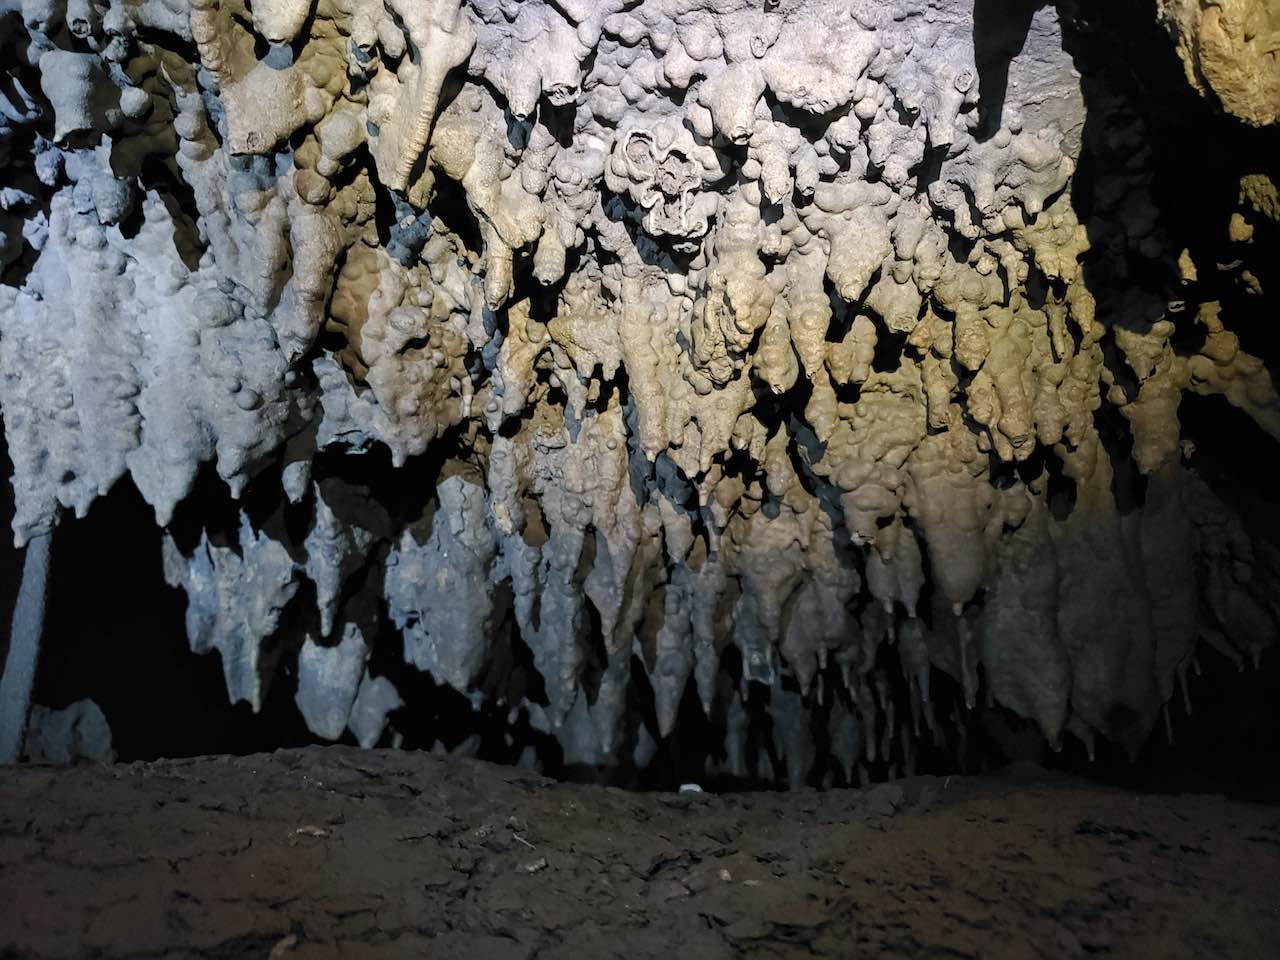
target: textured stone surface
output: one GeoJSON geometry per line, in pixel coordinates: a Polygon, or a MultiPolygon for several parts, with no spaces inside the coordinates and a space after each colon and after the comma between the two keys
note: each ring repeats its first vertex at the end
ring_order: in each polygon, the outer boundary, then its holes
{"type": "MultiPolygon", "coordinates": [[[[953,0],[554,0],[315,0],[77,3],[34,0],[4,7],[0,222],[0,383],[21,542],[87,506],[127,474],[166,526],[165,578],[186,591],[192,648],[220,652],[230,696],[258,708],[280,662],[299,672],[298,704],[316,734],[376,742],[400,694],[365,666],[371,650],[402,643],[404,659],[484,709],[554,735],[571,763],[638,763],[698,703],[725,744],[712,767],[802,783],[817,771],[910,766],[919,741],[941,737],[932,690],[940,671],[969,706],[987,697],[1037,724],[1048,742],[1103,735],[1136,751],[1205,641],[1241,659],[1255,658],[1277,638],[1280,554],[1193,469],[1178,412],[1185,395],[1225,396],[1234,418],[1280,438],[1280,402],[1265,362],[1237,333],[1263,305],[1277,214],[1275,179],[1264,162],[1224,187],[1212,246],[1175,232],[1155,193],[1141,97],[1082,72],[1092,48],[1128,69],[1072,8],[953,0]],[[194,490],[213,473],[246,505],[232,522],[194,490]]],[[[1207,65],[1245,62],[1200,43],[1198,69],[1231,111],[1268,99],[1265,73],[1236,98],[1207,65]]],[[[1231,4],[1209,8],[1200,36],[1258,16],[1231,4]]]]}
{"type": "Polygon", "coordinates": [[[1175,38],[1178,54],[1184,65],[1188,80],[1199,90],[1216,98],[1227,111],[1252,124],[1274,124],[1280,116],[1280,7],[1269,0],[1225,0],[1221,2],[1204,2],[1200,0],[1158,0],[1161,18],[1175,38]]]}
{"type": "Polygon", "coordinates": [[[260,756],[56,771],[44,767],[9,770],[0,787],[0,951],[25,958],[429,956],[433,958],[878,956],[1264,958],[1280,949],[1274,880],[1280,872],[1280,812],[1212,797],[1123,794],[1033,772],[993,779],[917,779],[855,791],[742,794],[638,794],[557,784],[504,768],[413,754],[328,748],[260,756]]]}

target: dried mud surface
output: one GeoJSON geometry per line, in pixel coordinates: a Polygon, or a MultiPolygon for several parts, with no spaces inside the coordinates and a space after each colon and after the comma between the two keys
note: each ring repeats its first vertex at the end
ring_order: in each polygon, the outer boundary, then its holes
{"type": "Polygon", "coordinates": [[[209,957],[412,956],[438,958],[926,956],[1276,957],[1280,947],[1280,809],[1204,796],[1138,796],[1030,770],[984,778],[916,779],[861,790],[780,794],[641,794],[557,783],[518,770],[402,752],[362,752],[333,746],[242,758],[208,758],[100,768],[13,768],[0,783],[0,957],[209,957]]]}

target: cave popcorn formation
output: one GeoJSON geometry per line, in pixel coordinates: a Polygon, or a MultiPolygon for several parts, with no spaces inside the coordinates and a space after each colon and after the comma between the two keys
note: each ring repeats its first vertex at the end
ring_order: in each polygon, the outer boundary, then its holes
{"type": "MultiPolygon", "coordinates": [[[[982,25],[1010,49],[996,72],[977,59],[973,5],[955,0],[257,0],[3,0],[0,226],[0,386],[22,544],[89,506],[127,474],[165,527],[165,578],[188,594],[187,633],[194,651],[219,651],[230,696],[259,708],[282,661],[297,673],[297,705],[314,734],[375,745],[402,696],[371,664],[374,644],[403,644],[403,660],[460,693],[557,737],[568,763],[640,762],[694,700],[724,738],[718,768],[804,782],[819,765],[849,778],[877,762],[907,768],[921,738],[946,736],[930,690],[946,674],[971,708],[982,695],[1037,724],[1048,742],[1101,735],[1136,752],[1204,641],[1236,657],[1255,657],[1277,636],[1279,561],[1187,465],[1177,408],[1184,393],[1217,394],[1280,439],[1280,402],[1264,363],[1244,350],[1217,301],[1179,303],[1135,276],[1092,283],[1082,263],[1097,244],[1072,198],[1086,115],[1082,86],[1053,7],[982,25]],[[175,521],[210,468],[236,499],[267,490],[272,510],[199,517],[194,535],[175,521]],[[387,460],[405,479],[388,501],[360,483],[360,462],[387,460]],[[1116,458],[1128,461],[1146,485],[1139,507],[1117,505],[1116,458]],[[1108,449],[1096,423],[1111,410],[1128,426],[1132,450],[1108,449]],[[893,696],[886,661],[898,660],[910,699],[893,696]]],[[[1108,255],[1176,262],[1186,291],[1206,269],[1160,234],[1143,184],[1141,134],[1116,136],[1108,255]]],[[[1271,74],[1239,77],[1213,67],[1241,4],[1207,26],[1165,3],[1190,80],[1259,125],[1271,74]]],[[[1275,183],[1260,173],[1241,182],[1231,239],[1242,242],[1280,217],[1275,183]]]]}

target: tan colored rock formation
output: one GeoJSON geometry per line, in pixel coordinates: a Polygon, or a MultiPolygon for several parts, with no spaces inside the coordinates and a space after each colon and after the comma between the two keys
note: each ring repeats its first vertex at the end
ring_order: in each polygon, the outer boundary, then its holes
{"type": "Polygon", "coordinates": [[[1253,125],[1274,124],[1280,117],[1280,6],[1270,0],[1158,0],[1160,18],[1172,34],[1188,80],[1197,90],[1218,100],[1226,111],[1253,125]]]}
{"type": "MultiPolygon", "coordinates": [[[[65,9],[61,0],[0,5],[13,96],[0,103],[0,155],[15,184],[0,191],[0,385],[22,543],[129,477],[167,526],[209,469],[232,495],[279,489],[276,513],[165,542],[166,578],[186,591],[192,646],[221,652],[231,696],[260,705],[277,654],[300,649],[298,703],[316,734],[375,742],[399,696],[370,666],[380,622],[394,626],[405,660],[482,706],[558,736],[569,760],[614,764],[677,732],[687,693],[726,736],[724,767],[739,772],[754,705],[763,697],[790,781],[803,782],[826,749],[848,776],[866,763],[905,766],[937,723],[930,676],[945,674],[970,708],[985,695],[1039,725],[1047,740],[1104,735],[1136,751],[1192,660],[1198,636],[1241,656],[1276,640],[1278,556],[1191,470],[1180,410],[1187,395],[1219,396],[1264,433],[1280,440],[1280,403],[1266,359],[1240,336],[1259,302],[1277,213],[1274,173],[1262,160],[1232,189],[1214,242],[1171,236],[1151,183],[1156,160],[1126,99],[1080,73],[1054,6],[975,27],[972,6],[952,0],[386,0],[123,0],[65,9]],[[911,704],[896,704],[881,651],[895,641],[911,704]],[[373,490],[383,457],[403,479],[393,495],[373,490]],[[647,715],[635,705],[633,672],[652,693],[647,715]]],[[[1274,24],[1264,3],[1163,4],[1192,82],[1250,124],[1270,123],[1280,102],[1274,24]]]]}

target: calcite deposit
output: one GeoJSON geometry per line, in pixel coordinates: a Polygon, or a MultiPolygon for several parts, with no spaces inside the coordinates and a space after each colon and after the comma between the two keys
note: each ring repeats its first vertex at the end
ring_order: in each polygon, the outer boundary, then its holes
{"type": "MultiPolygon", "coordinates": [[[[0,388],[21,545],[128,479],[155,510],[169,584],[185,591],[191,648],[220,654],[230,696],[259,708],[285,665],[307,726],[319,737],[389,742],[403,698],[373,655],[388,650],[485,711],[558,740],[565,763],[640,766],[701,712],[718,739],[707,768],[792,781],[910,766],[922,742],[948,743],[963,711],[989,701],[1035,723],[1049,743],[1100,736],[1137,751],[1205,643],[1247,662],[1277,639],[1280,551],[1196,466],[1179,414],[1186,396],[1223,397],[1215,415],[1269,444],[1280,438],[1280,405],[1264,350],[1243,330],[1263,308],[1279,212],[1273,155],[1214,183],[1208,238],[1187,236],[1152,184],[1161,158],[1144,130],[1152,104],[1111,78],[1141,69],[1070,5],[916,0],[0,0],[0,388]]],[[[1146,23],[1222,101],[1199,106],[1218,123],[1263,126],[1275,117],[1275,28],[1245,0],[1200,9],[1176,44],[1146,23]],[[1249,91],[1222,70],[1224,42],[1247,33],[1249,91]]]]}
{"type": "Polygon", "coordinates": [[[1250,123],[1258,125],[1274,124],[1280,117],[1280,6],[1270,0],[1156,0],[1160,18],[1175,39],[1177,52],[1185,68],[1187,79],[1199,92],[1216,99],[1232,113],[1250,123]]]}

